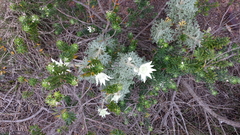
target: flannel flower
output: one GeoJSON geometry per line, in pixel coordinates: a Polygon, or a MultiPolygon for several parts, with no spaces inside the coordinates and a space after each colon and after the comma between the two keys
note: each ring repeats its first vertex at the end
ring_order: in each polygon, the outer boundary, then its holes
{"type": "Polygon", "coordinates": [[[111,101],[115,101],[115,103],[119,103],[118,102],[121,97],[120,93],[114,93],[114,95],[111,100],[111,101]]]}
{"type": "MultiPolygon", "coordinates": [[[[59,61],[59,62],[51,58],[51,61],[57,65],[60,66],[67,66],[71,63],[67,62],[63,62],[61,58],[59,61]]],[[[68,72],[71,72],[71,70],[67,69],[68,72]]],[[[54,68],[52,71],[54,72],[54,68]]]]}
{"type": "Polygon", "coordinates": [[[112,78],[104,73],[100,72],[102,73],[100,73],[95,76],[96,84],[98,85],[99,82],[101,86],[102,84],[105,85],[105,81],[109,81],[109,79],[113,79],[112,78]]]}
{"type": "Polygon", "coordinates": [[[103,109],[102,108],[98,108],[98,110],[99,116],[104,117],[102,118],[107,117],[105,116],[110,114],[111,113],[107,112],[107,108],[103,109]]]}
{"type": "MultiPolygon", "coordinates": [[[[145,83],[146,79],[146,77],[152,78],[150,74],[151,73],[154,71],[157,71],[151,67],[153,67],[153,65],[151,65],[152,61],[141,65],[137,72],[139,73],[137,74],[141,76],[141,80],[145,83]]],[[[134,71],[136,72],[135,69],[134,71]]]]}
{"type": "Polygon", "coordinates": [[[88,26],[87,29],[89,32],[89,33],[93,33],[95,30],[95,28],[91,26],[88,26]]]}
{"type": "Polygon", "coordinates": [[[59,62],[51,58],[51,61],[57,65],[60,66],[64,66],[62,65],[67,66],[69,65],[69,62],[65,62],[65,64],[60,58],[59,62]]]}

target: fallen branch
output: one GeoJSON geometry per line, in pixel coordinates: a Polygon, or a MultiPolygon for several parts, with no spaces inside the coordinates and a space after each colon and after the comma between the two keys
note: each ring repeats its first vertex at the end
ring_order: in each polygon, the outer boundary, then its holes
{"type": "Polygon", "coordinates": [[[195,100],[196,100],[201,107],[207,112],[220,121],[220,123],[225,123],[234,127],[240,127],[240,122],[236,122],[228,119],[217,114],[210,108],[209,109],[209,105],[203,102],[201,98],[197,96],[197,95],[187,82],[183,81],[182,82],[183,86],[187,89],[194,99],[195,100]]]}
{"type": "Polygon", "coordinates": [[[36,112],[36,113],[29,117],[24,119],[16,120],[0,120],[0,123],[18,123],[27,121],[35,117],[44,110],[48,112],[49,113],[53,113],[47,109],[43,107],[41,107],[39,111],[36,112]]]}

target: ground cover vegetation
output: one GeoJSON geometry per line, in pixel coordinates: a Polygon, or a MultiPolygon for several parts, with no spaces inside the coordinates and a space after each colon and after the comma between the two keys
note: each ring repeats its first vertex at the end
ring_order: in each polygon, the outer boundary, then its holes
{"type": "Polygon", "coordinates": [[[124,0],[1,0],[1,9],[0,38],[1,63],[0,80],[0,135],[11,134],[48,135],[52,134],[67,135],[104,135],[109,134],[113,135],[150,134],[154,135],[163,134],[175,135],[185,134],[190,135],[211,134],[240,134],[240,110],[239,106],[240,74],[240,39],[238,10],[233,10],[240,6],[240,0],[219,2],[212,0],[136,0],[132,1],[124,0]]]}

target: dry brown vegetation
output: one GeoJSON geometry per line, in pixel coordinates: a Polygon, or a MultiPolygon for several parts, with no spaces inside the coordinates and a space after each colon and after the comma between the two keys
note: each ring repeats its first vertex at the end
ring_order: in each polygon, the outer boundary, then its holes
{"type": "MultiPolygon", "coordinates": [[[[85,81],[79,82],[78,86],[64,85],[57,89],[63,93],[71,97],[73,101],[79,101],[75,105],[70,108],[64,103],[56,108],[52,108],[45,103],[45,98],[49,91],[45,90],[39,82],[36,86],[30,86],[28,82],[29,78],[35,78],[40,80],[47,77],[46,66],[51,61],[50,58],[58,59],[60,52],[56,47],[56,40],[62,40],[70,44],[77,43],[80,49],[77,54],[77,60],[81,60],[84,56],[84,52],[87,46],[87,43],[96,38],[97,33],[90,36],[80,37],[76,36],[76,30],[79,29],[79,25],[73,25],[64,30],[61,34],[55,36],[50,24],[57,23],[63,25],[62,20],[57,20],[43,24],[44,28],[39,28],[40,45],[34,43],[22,29],[18,18],[22,13],[13,11],[8,7],[13,3],[7,0],[0,0],[1,17],[0,21],[0,46],[4,46],[0,51],[0,135],[25,135],[30,134],[29,130],[29,126],[38,125],[42,133],[49,135],[58,135],[56,129],[66,126],[65,122],[57,116],[61,110],[68,108],[75,113],[77,118],[72,125],[68,126],[68,130],[63,130],[62,135],[82,135],[86,134],[90,131],[98,135],[107,135],[114,129],[119,129],[129,135],[144,134],[194,135],[225,135],[240,134],[240,84],[233,85],[228,83],[218,82],[215,85],[219,93],[217,96],[213,96],[206,87],[204,83],[198,83],[194,82],[191,76],[185,76],[179,79],[177,91],[168,91],[167,93],[160,90],[157,96],[153,96],[157,100],[157,104],[148,109],[147,113],[137,111],[135,102],[126,104],[134,108],[130,113],[117,115],[113,114],[103,118],[97,114],[97,107],[100,98],[99,91],[95,85],[85,81]],[[24,54],[20,54],[16,52],[13,42],[16,36],[20,36],[26,40],[26,44],[28,48],[28,52],[24,54]],[[31,96],[23,99],[23,92],[32,92],[31,96]],[[19,75],[25,77],[25,81],[21,83],[18,80],[19,75]],[[40,31],[48,27],[50,31],[40,31]],[[151,127],[146,126],[147,122],[151,127]],[[148,129],[152,128],[152,131],[148,129]]],[[[233,1],[219,1],[220,5],[218,8],[211,9],[208,16],[199,15],[198,20],[202,30],[212,27],[211,33],[217,36],[227,36],[231,38],[231,42],[240,44],[240,36],[239,29],[233,29],[233,27],[240,27],[240,0],[233,1]],[[231,19],[230,14],[235,18],[234,23],[231,19]]],[[[156,18],[147,17],[144,19],[138,19],[138,26],[134,26],[123,30],[123,34],[119,35],[119,43],[127,43],[126,38],[129,31],[133,32],[136,39],[139,39],[137,52],[138,50],[139,55],[144,56],[148,59],[152,59],[152,54],[148,53],[156,47],[149,39],[151,25],[154,20],[165,16],[164,11],[166,0],[151,0],[151,3],[154,7],[153,13],[149,13],[149,17],[154,13],[158,14],[156,18]]],[[[97,0],[99,8],[90,8],[88,12],[94,16],[85,22],[87,24],[95,24],[101,28],[103,24],[108,25],[106,19],[103,17],[105,13],[111,6],[113,0],[97,0]]],[[[123,18],[128,15],[127,8],[137,6],[130,0],[118,0],[120,8],[119,15],[123,18]]],[[[129,98],[133,101],[138,101],[138,93],[141,89],[137,84],[133,89],[129,98]]],[[[240,77],[240,64],[236,63],[233,67],[229,68],[229,72],[233,75],[240,77]]],[[[82,17],[68,15],[63,9],[56,9],[60,12],[70,18],[80,18],[82,17]]],[[[76,0],[66,2],[66,5],[74,8],[76,0]]],[[[153,88],[149,87],[146,91],[150,91],[153,88]]],[[[85,0],[79,0],[79,2],[85,2],[85,0]]],[[[47,1],[51,4],[51,0],[47,1]]]]}

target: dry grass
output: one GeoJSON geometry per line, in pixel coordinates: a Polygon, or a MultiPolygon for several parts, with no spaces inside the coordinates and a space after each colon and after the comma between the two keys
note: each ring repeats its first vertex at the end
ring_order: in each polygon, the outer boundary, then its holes
{"type": "MultiPolygon", "coordinates": [[[[219,93],[217,96],[212,96],[203,83],[194,83],[191,76],[186,76],[181,78],[181,82],[178,87],[178,91],[170,91],[167,93],[160,91],[158,95],[150,98],[156,98],[157,104],[148,109],[148,114],[142,112],[138,112],[136,104],[129,103],[126,105],[134,109],[128,114],[121,113],[119,116],[112,114],[103,119],[97,113],[97,107],[101,96],[95,85],[85,81],[79,82],[78,86],[65,85],[57,89],[68,96],[78,103],[68,109],[76,114],[77,120],[62,133],[64,135],[84,135],[89,131],[94,132],[99,135],[104,135],[109,134],[112,129],[119,129],[130,135],[133,134],[156,134],[180,135],[225,134],[229,135],[234,134],[240,134],[240,128],[239,124],[240,118],[240,93],[240,85],[231,85],[228,83],[215,83],[219,93]],[[144,123],[148,123],[154,129],[150,133],[149,127],[144,123]],[[224,118],[225,121],[218,121],[222,119],[218,115],[224,118]],[[217,116],[212,114],[212,110],[217,116]]],[[[49,92],[42,88],[40,82],[35,86],[29,86],[28,80],[31,78],[36,78],[40,80],[48,76],[45,67],[50,62],[50,58],[58,58],[60,51],[56,48],[55,43],[59,39],[69,43],[78,43],[80,48],[77,54],[80,60],[84,57],[84,53],[88,42],[94,39],[98,35],[92,35],[92,37],[78,37],[73,35],[79,27],[73,25],[61,34],[55,37],[52,30],[47,31],[40,31],[40,46],[28,39],[28,35],[22,31],[20,24],[18,22],[18,16],[22,13],[10,11],[9,7],[10,3],[6,0],[0,0],[1,5],[0,7],[1,11],[0,28],[1,46],[5,46],[6,50],[0,50],[0,65],[1,71],[7,71],[0,76],[0,135],[5,133],[11,135],[25,135],[29,134],[29,126],[38,124],[44,134],[51,135],[58,135],[55,129],[64,128],[65,122],[57,117],[53,109],[44,102],[46,96],[49,92]],[[24,38],[29,51],[25,54],[17,54],[14,46],[13,41],[16,36],[20,36],[24,38]],[[32,92],[33,94],[27,98],[22,98],[23,92],[32,92]],[[20,75],[26,78],[25,82],[20,83],[17,79],[20,75]]],[[[150,25],[148,25],[153,20],[142,20],[139,26],[124,30],[123,34],[119,36],[119,41],[124,44],[128,31],[133,32],[139,40],[139,47],[138,51],[141,56],[145,56],[147,59],[151,59],[151,54],[145,53],[154,48],[154,45],[149,41],[150,25]]],[[[233,37],[226,29],[222,20],[221,26],[214,26],[226,11],[218,12],[220,18],[212,16],[214,11],[211,11],[212,14],[206,18],[212,18],[210,22],[203,19],[200,23],[203,30],[208,26],[213,27],[213,34],[218,35],[231,36],[231,42],[239,43],[239,33],[233,37]]],[[[107,22],[101,17],[109,7],[109,3],[102,2],[102,8],[96,9],[90,13],[96,16],[95,20],[88,20],[90,24],[98,24],[98,27],[107,22]]],[[[157,2],[159,1],[151,0],[155,7],[154,11],[159,12],[158,16],[163,16],[162,9],[166,1],[157,2]]],[[[129,100],[138,101],[138,92],[140,88],[136,85],[133,89],[129,100]]],[[[228,72],[240,77],[240,65],[236,63],[228,72]]],[[[122,5],[128,6],[132,6],[131,1],[127,0],[119,0],[122,5]]],[[[69,107],[64,103],[55,109],[59,111],[69,107]]],[[[51,23],[63,23],[58,20],[44,25],[49,28],[51,23]]],[[[122,8],[120,13],[123,17],[126,13],[126,9],[122,8]]],[[[63,9],[57,9],[65,13],[63,9]]],[[[201,19],[206,17],[200,16],[201,19]]],[[[151,88],[146,89],[151,91],[151,88]]]]}

